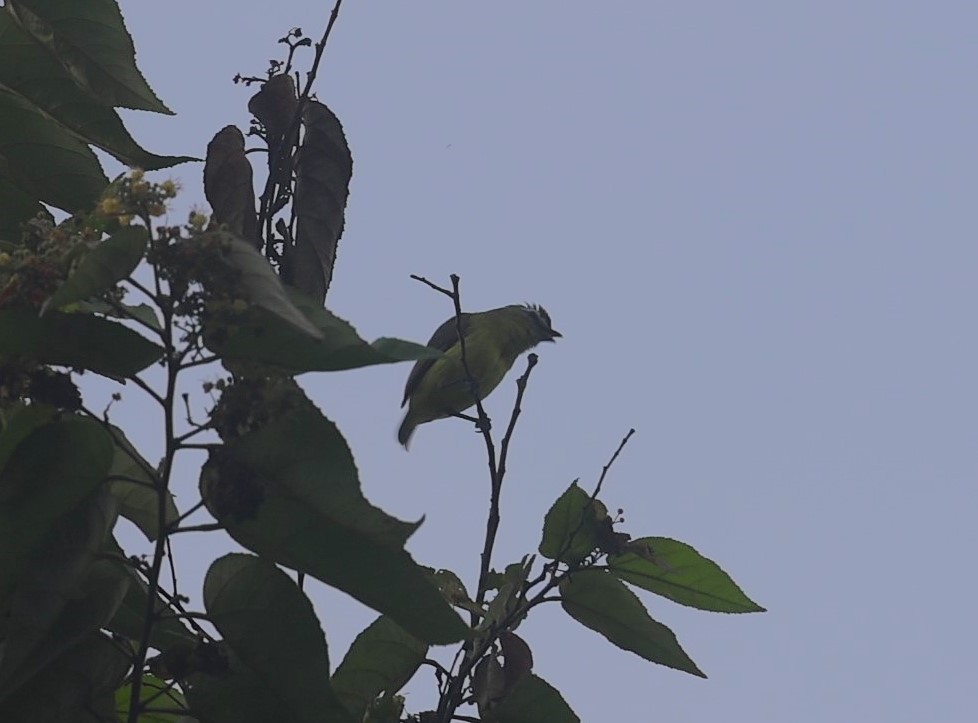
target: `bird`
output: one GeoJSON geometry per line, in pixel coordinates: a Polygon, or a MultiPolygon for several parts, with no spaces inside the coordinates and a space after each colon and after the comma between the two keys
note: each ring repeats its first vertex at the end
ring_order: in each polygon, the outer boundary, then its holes
{"type": "Polygon", "coordinates": [[[437,328],[427,345],[444,353],[440,358],[417,360],[408,377],[401,406],[407,405],[407,411],[398,431],[398,440],[407,450],[412,434],[417,426],[428,422],[458,415],[475,404],[475,397],[483,401],[499,384],[520,355],[542,342],[553,342],[563,335],[553,329],[550,316],[544,308],[538,305],[525,304],[506,306],[482,312],[465,313],[447,320],[437,328]],[[459,328],[465,341],[465,358],[473,383],[469,381],[462,363],[459,328]]]}

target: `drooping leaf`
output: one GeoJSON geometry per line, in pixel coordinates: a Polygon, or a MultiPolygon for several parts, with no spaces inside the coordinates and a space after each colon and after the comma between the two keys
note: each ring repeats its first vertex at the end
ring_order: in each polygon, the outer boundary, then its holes
{"type": "Polygon", "coordinates": [[[352,720],[330,688],[328,655],[325,638],[309,600],[289,577],[271,562],[247,554],[228,554],[215,561],[208,571],[204,585],[204,602],[211,620],[222,635],[225,643],[246,666],[253,671],[269,694],[281,701],[280,718],[298,723],[319,723],[326,720],[344,723],[352,720]]]}
{"type": "Polygon", "coordinates": [[[568,614],[583,625],[599,633],[619,648],[633,652],[647,660],[701,677],[706,677],[680,646],[674,633],[666,626],[652,619],[636,595],[614,576],[606,571],[589,569],[576,572],[560,583],[561,605],[568,614]]]}
{"type": "MultiPolygon", "coordinates": [[[[156,540],[160,532],[159,504],[160,496],[156,487],[158,480],[148,472],[152,467],[130,443],[121,429],[113,425],[112,432],[114,447],[113,461],[109,471],[109,489],[119,504],[119,514],[137,525],[150,541],[156,540]]],[[[179,516],[172,494],[168,490],[164,496],[164,523],[168,525],[177,520],[179,516]]]]}
{"type": "Polygon", "coordinates": [[[8,631],[4,643],[4,653],[0,663],[0,699],[12,693],[63,651],[106,624],[111,618],[125,595],[128,579],[118,573],[113,563],[95,560],[115,519],[114,509],[105,494],[97,493],[57,523],[29,556],[27,568],[14,589],[3,617],[8,631]]]}
{"type": "Polygon", "coordinates": [[[564,723],[580,723],[579,719],[556,689],[533,673],[522,679],[514,688],[491,712],[487,719],[487,723],[564,723]]]}
{"type": "Polygon", "coordinates": [[[0,609],[4,608],[10,594],[18,582],[34,548],[62,517],[79,506],[106,477],[112,457],[112,443],[107,433],[98,423],[87,419],[68,417],[57,422],[40,427],[19,444],[0,475],[0,609]]]}
{"type": "Polygon", "coordinates": [[[251,310],[217,351],[225,358],[241,359],[275,366],[290,374],[298,374],[311,371],[335,371],[387,363],[439,357],[442,353],[422,345],[396,339],[382,338],[370,343],[360,338],[351,325],[320,306],[301,293],[290,290],[289,297],[294,306],[318,329],[322,338],[314,339],[278,322],[275,318],[259,309],[251,310]]]}
{"type": "MultiPolygon", "coordinates": [[[[69,131],[20,96],[0,85],[0,153],[6,161],[4,174],[16,188],[35,201],[41,201],[69,212],[81,211],[94,206],[108,182],[97,159],[88,146],[69,131]]],[[[0,218],[10,221],[25,221],[29,216],[14,219],[7,197],[0,197],[0,218]]],[[[24,198],[18,195],[13,200],[15,207],[25,209],[24,198]]]]}
{"type": "Polygon", "coordinates": [[[69,721],[73,723],[104,723],[114,720],[115,708],[114,691],[121,683],[130,665],[129,658],[118,645],[103,634],[92,633],[59,656],[12,696],[0,701],[0,720],[21,723],[50,723],[54,721],[69,721]]]}
{"type": "Polygon", "coordinates": [[[119,281],[129,276],[143,258],[147,244],[147,232],[143,226],[128,226],[121,229],[87,253],[79,265],[42,307],[42,314],[48,309],[55,310],[73,302],[88,299],[110,289],[119,281]]]}
{"type": "Polygon", "coordinates": [[[295,247],[288,256],[283,272],[284,279],[322,305],[331,280],[336,259],[338,241],[342,234],[353,164],[352,157],[340,122],[328,107],[316,101],[309,101],[303,112],[303,122],[305,133],[298,155],[296,186],[294,204],[297,222],[295,247]]]}
{"type": "Polygon", "coordinates": [[[119,379],[134,375],[159,359],[164,349],[125,326],[93,315],[51,312],[42,317],[28,311],[2,310],[0,314],[0,355],[27,354],[42,363],[83,368],[111,378],[119,379]]]}
{"type": "Polygon", "coordinates": [[[236,126],[228,125],[216,134],[208,145],[204,173],[204,186],[205,196],[213,211],[214,220],[218,223],[226,224],[229,230],[260,248],[260,241],[255,202],[252,167],[246,156],[244,136],[236,126]]]}
{"type": "Polygon", "coordinates": [[[572,564],[579,562],[598,547],[599,528],[595,508],[595,501],[574,482],[557,500],[546,514],[542,539],[538,550],[544,557],[572,564]]]}
{"type": "MultiPolygon", "coordinates": [[[[269,323],[276,327],[287,326],[294,332],[318,341],[322,334],[291,301],[278,276],[265,258],[253,245],[226,231],[212,231],[182,243],[206,245],[220,244],[223,252],[220,258],[226,269],[237,276],[235,292],[251,306],[252,310],[265,312],[270,316],[269,323]]],[[[212,350],[223,354],[223,345],[212,350]]],[[[212,343],[205,330],[205,343],[212,343]]]]}
{"type": "Polygon", "coordinates": [[[268,157],[271,164],[289,128],[293,122],[298,105],[294,82],[291,75],[286,73],[273,76],[267,80],[248,102],[248,109],[260,122],[265,130],[269,150],[268,157]]]}
{"type": "Polygon", "coordinates": [[[125,128],[120,118],[106,99],[94,96],[78,81],[38,38],[27,31],[17,21],[14,13],[3,11],[0,15],[0,83],[18,94],[86,142],[104,150],[129,166],[152,170],[163,168],[194,159],[187,157],[171,157],[152,154],[138,145],[125,128]]]}
{"type": "Polygon", "coordinates": [[[764,609],[749,599],[730,577],[715,563],[701,555],[689,545],[672,539],[659,537],[648,537],[631,541],[628,548],[635,551],[609,558],[609,567],[614,574],[624,581],[663,596],[681,604],[708,611],[735,613],[764,612],[764,609]]]}
{"type": "Polygon", "coordinates": [[[427,655],[428,646],[407,632],[388,617],[381,616],[357,636],[340,665],[332,677],[332,687],[337,696],[356,721],[362,720],[364,713],[373,701],[384,692],[392,694],[400,690],[413,676],[427,655]]]}
{"type": "Polygon", "coordinates": [[[352,454],[337,428],[312,408],[301,408],[289,413],[240,438],[211,456],[202,473],[200,490],[210,512],[241,545],[273,561],[305,573],[342,590],[381,613],[385,613],[413,635],[431,643],[446,644],[463,638],[468,630],[402,545],[418,525],[398,521],[363,499],[352,454]]]}
{"type": "Polygon", "coordinates": [[[116,2],[72,2],[64,0],[7,0],[6,7],[22,26],[30,33],[61,63],[77,84],[109,106],[151,111],[173,115],[171,111],[156,97],[135,65],[135,49],[116,2]]]}

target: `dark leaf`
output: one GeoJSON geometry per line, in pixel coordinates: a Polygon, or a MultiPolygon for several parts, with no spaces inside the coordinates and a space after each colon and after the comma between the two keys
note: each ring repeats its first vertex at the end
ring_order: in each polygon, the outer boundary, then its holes
{"type": "Polygon", "coordinates": [[[490,653],[483,657],[475,667],[471,682],[473,695],[481,718],[487,718],[490,712],[505,695],[505,685],[502,667],[494,654],[490,653]]]}
{"type": "Polygon", "coordinates": [[[281,701],[278,718],[298,723],[343,722],[352,721],[330,687],[326,641],[310,602],[293,581],[270,561],[244,554],[229,554],[214,561],[207,574],[204,585],[204,602],[211,620],[237,658],[252,671],[269,694],[281,701]]]}
{"type": "Polygon", "coordinates": [[[30,554],[28,567],[9,599],[9,607],[3,617],[8,630],[0,663],[0,700],[12,693],[63,651],[106,624],[110,620],[125,594],[128,580],[117,573],[115,565],[107,561],[95,561],[104,540],[116,518],[105,494],[97,494],[59,522],[30,554]]]}
{"type": "Polygon", "coordinates": [[[21,723],[50,723],[54,721],[76,723],[107,723],[116,721],[115,714],[114,692],[121,683],[130,666],[130,660],[115,643],[103,634],[93,633],[61,654],[15,694],[0,703],[0,720],[21,723]]]}
{"type": "MultiPolygon", "coordinates": [[[[115,447],[113,461],[109,471],[110,482],[109,487],[119,506],[119,514],[132,522],[153,542],[159,535],[159,493],[156,488],[158,478],[150,475],[148,471],[153,469],[131,444],[121,429],[112,426],[112,435],[115,447]]],[[[177,520],[179,515],[171,493],[167,491],[164,496],[165,502],[164,523],[170,524],[177,520]]]]}
{"type": "Polygon", "coordinates": [[[492,712],[486,723],[573,723],[579,723],[580,719],[574,713],[557,690],[536,675],[530,674],[520,682],[492,712]]]}
{"type": "Polygon", "coordinates": [[[264,125],[269,151],[269,164],[275,156],[284,137],[293,121],[298,105],[294,83],[291,75],[281,74],[271,77],[249,101],[248,110],[264,125]]]}
{"type": "Polygon", "coordinates": [[[226,358],[240,359],[262,363],[277,367],[290,374],[296,374],[312,371],[335,371],[372,365],[438,357],[441,353],[422,345],[394,339],[382,338],[370,343],[360,338],[352,326],[321,307],[299,292],[290,291],[289,296],[293,304],[318,331],[322,338],[315,339],[277,321],[273,316],[258,309],[250,310],[232,332],[224,344],[213,350],[226,358]]]}
{"type": "Polygon", "coordinates": [[[145,228],[140,226],[129,226],[121,229],[89,251],[76,268],[42,307],[41,314],[48,310],[55,310],[74,302],[88,299],[109,290],[119,281],[129,276],[143,258],[147,244],[147,233],[145,228]]]}
{"type": "Polygon", "coordinates": [[[0,602],[0,609],[4,608],[9,595],[17,584],[29,561],[32,550],[65,515],[78,507],[104,480],[112,459],[112,443],[107,433],[98,423],[87,419],[70,417],[39,428],[19,444],[0,475],[0,602]]]}
{"type": "MultiPolygon", "coordinates": [[[[288,709],[286,702],[274,694],[263,680],[222,643],[221,648],[226,660],[226,669],[219,672],[197,672],[189,677],[190,687],[186,694],[192,710],[202,723],[266,723],[289,720],[281,716],[281,712],[288,709]]],[[[324,715],[319,723],[346,723],[346,718],[329,718],[324,715]]]]}
{"type": "Polygon", "coordinates": [[[226,224],[229,230],[260,249],[261,242],[257,222],[252,166],[246,156],[244,136],[236,126],[229,125],[217,133],[208,145],[204,174],[204,187],[205,195],[214,213],[214,220],[219,223],[226,224]]]}
{"type": "Polygon", "coordinates": [[[312,408],[291,412],[255,432],[248,433],[207,461],[201,480],[202,495],[210,511],[238,543],[278,563],[306,573],[344,591],[392,619],[418,638],[437,644],[446,644],[463,638],[468,631],[421,569],[402,546],[418,525],[398,521],[363,499],[354,461],[346,443],[334,425],[312,408]]]}
{"type": "Polygon", "coordinates": [[[136,67],[134,45],[125,27],[121,13],[116,2],[67,2],[63,0],[7,0],[6,7],[22,26],[55,57],[79,85],[108,106],[122,107],[173,115],[154,94],[136,67]]]}
{"type": "MultiPolygon", "coordinates": [[[[34,404],[26,405],[20,404],[4,410],[3,428],[0,432],[0,473],[2,473],[7,462],[20,443],[37,429],[50,422],[57,415],[58,411],[55,407],[43,404],[34,404]]],[[[0,485],[0,502],[4,501],[5,495],[0,485]]]]}
{"type": "Polygon", "coordinates": [[[510,631],[503,631],[500,635],[500,641],[504,662],[503,668],[506,690],[510,691],[531,672],[533,665],[533,659],[532,652],[529,646],[521,637],[510,631]]]}
{"type": "Polygon", "coordinates": [[[647,660],[701,677],[706,677],[680,646],[674,633],[664,625],[653,620],[635,594],[613,575],[602,570],[582,570],[574,573],[560,584],[561,604],[568,614],[583,625],[599,633],[619,648],[633,652],[647,660]]]}
{"type": "Polygon", "coordinates": [[[0,155],[5,161],[0,177],[6,177],[18,191],[11,199],[0,195],[0,220],[7,225],[14,221],[26,221],[32,214],[14,219],[14,208],[21,209],[21,213],[30,210],[26,200],[40,201],[69,212],[84,211],[94,206],[108,182],[96,157],[84,142],[23,98],[0,85],[0,155]]]}
{"type": "Polygon", "coordinates": [[[362,720],[364,713],[373,701],[384,692],[393,694],[400,690],[411,678],[427,655],[428,646],[407,632],[387,617],[381,616],[357,636],[332,678],[332,688],[355,720],[362,720]]]}
{"type": "Polygon", "coordinates": [[[0,314],[0,355],[27,355],[42,363],[86,369],[111,378],[119,379],[134,375],[159,359],[163,353],[163,349],[124,325],[87,314],[70,314],[52,311],[41,318],[29,311],[2,310],[0,314]]]}
{"type": "Polygon", "coordinates": [[[24,98],[86,142],[105,150],[126,165],[151,170],[163,168],[194,159],[187,157],[171,157],[152,154],[138,145],[126,130],[119,116],[104,99],[91,95],[86,88],[78,84],[80,80],[55,57],[45,45],[18,24],[13,13],[0,13],[0,83],[24,98]]]}
{"type": "Polygon", "coordinates": [[[710,611],[732,613],[764,612],[765,610],[749,599],[730,577],[714,562],[702,556],[692,547],[676,540],[659,537],[647,537],[632,541],[628,547],[635,551],[609,558],[609,567],[616,576],[627,582],[687,606],[710,611]]]}
{"type": "Polygon", "coordinates": [[[303,110],[304,138],[298,155],[296,187],[294,204],[297,222],[295,247],[289,255],[283,273],[284,279],[322,305],[331,280],[336,259],[338,241],[343,233],[345,212],[352,172],[353,161],[341,124],[335,115],[323,104],[311,100],[303,110]]]}
{"type": "Polygon", "coordinates": [[[543,533],[539,551],[544,557],[572,564],[579,562],[597,548],[601,530],[596,513],[602,509],[597,507],[597,503],[574,482],[557,500],[546,514],[543,533]]]}
{"type": "Polygon", "coordinates": [[[44,210],[38,200],[39,194],[31,191],[23,185],[25,179],[13,176],[6,158],[0,149],[0,241],[5,243],[14,242],[19,242],[21,238],[21,223],[35,216],[44,210]]]}

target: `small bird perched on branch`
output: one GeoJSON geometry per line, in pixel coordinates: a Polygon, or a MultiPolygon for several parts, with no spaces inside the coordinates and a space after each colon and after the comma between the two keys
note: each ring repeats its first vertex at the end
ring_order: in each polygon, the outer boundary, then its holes
{"type": "Polygon", "coordinates": [[[554,341],[562,335],[552,328],[550,316],[543,307],[532,305],[512,305],[477,313],[463,313],[459,319],[453,317],[439,326],[429,341],[428,346],[443,351],[444,355],[436,359],[419,360],[412,369],[406,383],[402,407],[408,404],[408,410],[398,432],[398,440],[406,449],[415,428],[420,424],[457,415],[475,404],[475,397],[483,401],[498,385],[520,355],[543,341],[554,341]],[[471,384],[463,365],[458,323],[465,342],[465,361],[471,374],[471,384]]]}

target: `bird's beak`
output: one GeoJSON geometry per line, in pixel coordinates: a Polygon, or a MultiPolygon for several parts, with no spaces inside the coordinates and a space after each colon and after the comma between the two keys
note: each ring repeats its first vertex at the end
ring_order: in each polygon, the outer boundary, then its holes
{"type": "Polygon", "coordinates": [[[551,330],[551,334],[552,336],[548,341],[554,342],[556,338],[562,338],[562,334],[558,332],[555,330],[551,330]]]}

